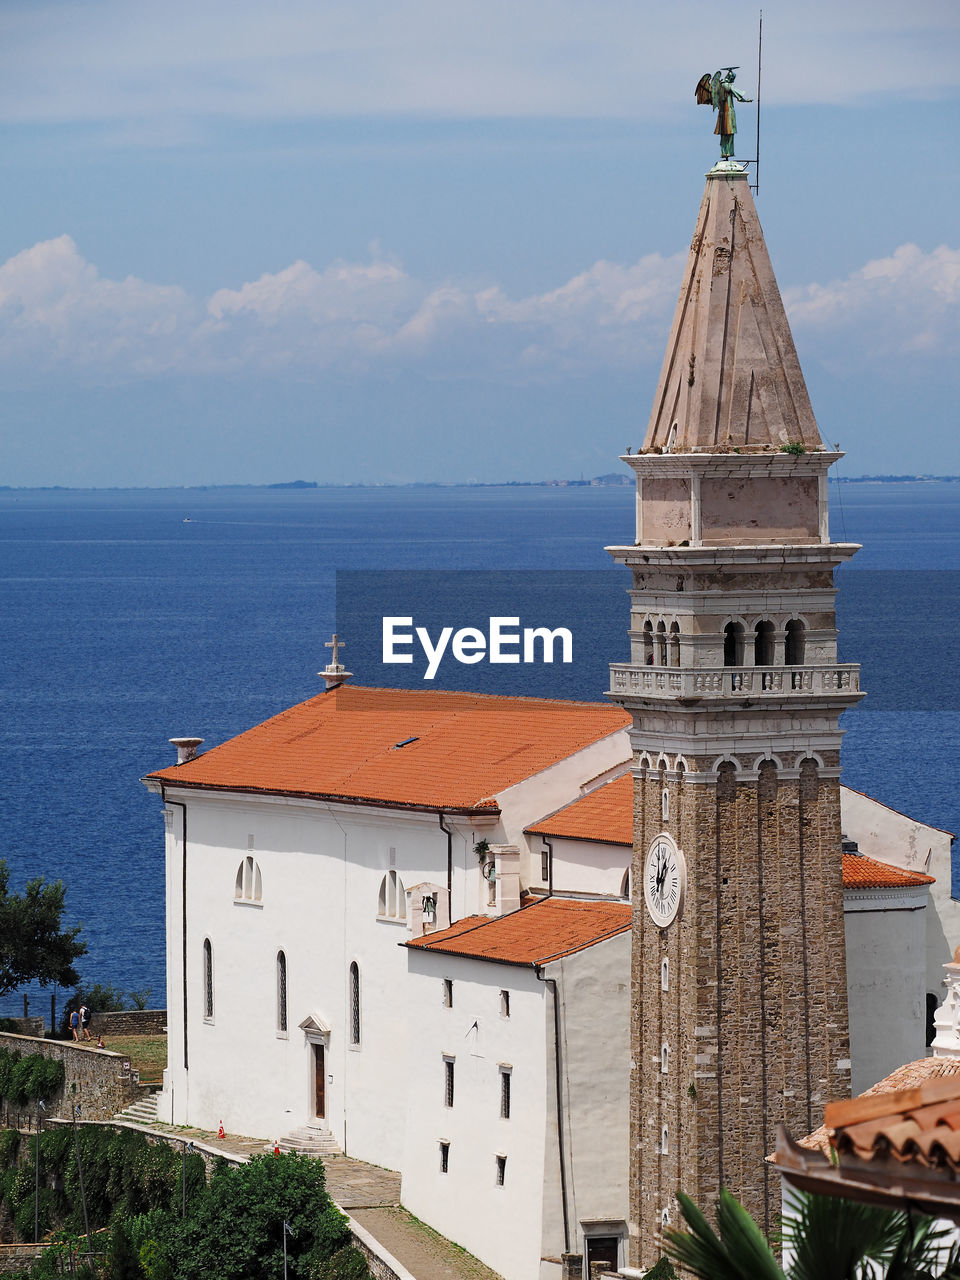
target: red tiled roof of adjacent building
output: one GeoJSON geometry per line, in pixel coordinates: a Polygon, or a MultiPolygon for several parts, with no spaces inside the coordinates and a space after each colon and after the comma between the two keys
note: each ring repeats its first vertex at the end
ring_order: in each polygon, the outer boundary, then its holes
{"type": "Polygon", "coordinates": [[[605,704],[434,691],[372,689],[347,685],[301,703],[188,762],[151,772],[149,779],[181,787],[279,794],[409,807],[466,811],[496,807],[496,794],[596,742],[625,728],[631,720],[621,709],[605,704]]]}
{"type": "Polygon", "coordinates": [[[572,954],[630,929],[632,914],[630,904],[603,900],[592,901],[546,898],[501,917],[472,916],[460,921],[442,932],[427,935],[404,944],[409,948],[518,965],[541,965],[551,960],[572,954]]]}
{"type": "MultiPolygon", "coordinates": [[[[600,786],[549,816],[526,828],[527,833],[557,838],[569,838],[631,847],[633,843],[633,781],[631,773],[600,786]]],[[[842,853],[843,881],[845,888],[900,888],[917,887],[935,882],[933,877],[899,868],[873,859],[863,854],[842,853]]]]}

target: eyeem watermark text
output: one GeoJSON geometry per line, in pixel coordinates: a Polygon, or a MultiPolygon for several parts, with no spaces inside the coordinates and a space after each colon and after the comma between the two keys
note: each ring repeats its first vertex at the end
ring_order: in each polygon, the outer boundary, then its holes
{"type": "Polygon", "coordinates": [[[448,649],[457,662],[470,665],[487,661],[492,664],[553,663],[558,645],[561,663],[568,664],[573,662],[573,636],[568,628],[526,627],[520,630],[520,616],[489,616],[487,633],[475,627],[464,627],[457,630],[450,626],[441,627],[435,641],[424,626],[413,627],[413,616],[384,616],[382,620],[382,660],[384,664],[414,664],[414,646],[418,642],[427,663],[423,680],[433,680],[448,649]]]}

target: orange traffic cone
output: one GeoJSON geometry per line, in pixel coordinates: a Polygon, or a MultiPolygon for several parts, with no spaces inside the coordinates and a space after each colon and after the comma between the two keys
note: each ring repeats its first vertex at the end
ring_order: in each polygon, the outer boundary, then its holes
{"type": "Polygon", "coordinates": [[[218,1130],[218,1138],[225,1138],[225,1133],[222,1121],[221,1119],[218,1130]]]}
{"type": "Polygon", "coordinates": [[[281,1154],[279,1146],[278,1140],[276,1140],[274,1148],[274,1154],[275,1158],[279,1158],[280,1154],[281,1154]]]}

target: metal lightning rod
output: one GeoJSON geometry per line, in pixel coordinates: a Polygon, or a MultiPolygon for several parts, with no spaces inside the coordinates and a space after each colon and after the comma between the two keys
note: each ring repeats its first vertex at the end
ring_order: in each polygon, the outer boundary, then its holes
{"type": "Polygon", "coordinates": [[[759,186],[759,158],[760,136],[761,88],[762,54],[762,8],[759,12],[757,92],[756,103],[756,143],[755,180],[753,186],[754,193],[758,194],[759,186]]]}

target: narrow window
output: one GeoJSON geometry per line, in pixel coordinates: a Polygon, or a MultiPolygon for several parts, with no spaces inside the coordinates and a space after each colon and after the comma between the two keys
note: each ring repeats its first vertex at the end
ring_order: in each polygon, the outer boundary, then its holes
{"type": "Polygon", "coordinates": [[[724,626],[724,641],[723,658],[724,666],[731,666],[738,667],[743,665],[744,632],[741,623],[729,622],[724,626]]]}
{"type": "Polygon", "coordinates": [[[245,860],[244,897],[251,901],[253,897],[254,865],[254,859],[249,855],[245,860]]]}
{"type": "Polygon", "coordinates": [[[680,630],[678,622],[672,622],[670,629],[670,665],[675,668],[680,667],[680,630]]]}
{"type": "Polygon", "coordinates": [[[509,1068],[500,1068],[500,1081],[501,1085],[500,1098],[500,1117],[509,1120],[511,1112],[511,1077],[512,1073],[509,1068]]]}
{"type": "Polygon", "coordinates": [[[439,1142],[440,1154],[440,1170],[441,1174],[447,1174],[449,1166],[449,1156],[450,1142],[439,1142]]]}
{"type": "Polygon", "coordinates": [[[254,863],[253,872],[253,889],[252,896],[254,901],[258,902],[262,902],[262,879],[259,864],[254,863]]]}
{"type": "Polygon", "coordinates": [[[281,950],[277,955],[277,1030],[282,1033],[286,1033],[288,1029],[287,1020],[287,969],[285,953],[281,950]]]}
{"type": "Polygon", "coordinates": [[[668,958],[664,958],[661,963],[661,988],[664,992],[669,990],[669,962],[668,958]]]}
{"type": "Polygon", "coordinates": [[[379,892],[377,913],[379,917],[387,919],[406,920],[406,894],[403,884],[395,870],[389,870],[382,879],[379,892]]]}
{"type": "Polygon", "coordinates": [[[203,944],[204,1005],[204,1018],[210,1020],[214,1015],[214,993],[212,945],[208,937],[203,944]]]}
{"type": "Polygon", "coordinates": [[[507,1159],[505,1155],[497,1155],[496,1160],[496,1184],[502,1187],[505,1183],[505,1172],[507,1159]]]}
{"type": "Polygon", "coordinates": [[[661,1134],[661,1154],[668,1154],[669,1152],[668,1130],[667,1126],[663,1126],[661,1134]]]}
{"type": "Polygon", "coordinates": [[[670,1226],[670,1213],[668,1208],[664,1208],[661,1212],[661,1226],[670,1226]]]}
{"type": "Polygon", "coordinates": [[[644,623],[643,630],[643,647],[644,661],[645,665],[654,665],[653,627],[651,622],[648,620],[644,623]]]}
{"type": "Polygon", "coordinates": [[[262,880],[260,868],[252,856],[247,856],[240,862],[235,881],[235,901],[262,903],[262,880]]]}
{"type": "Polygon", "coordinates": [[[549,880],[549,853],[544,849],[541,853],[541,880],[546,884],[549,880]]]}
{"type": "Polygon", "coordinates": [[[786,623],[785,634],[785,662],[786,666],[802,665],[804,661],[804,633],[805,629],[802,621],[798,619],[791,619],[786,623]]]}
{"type": "Polygon", "coordinates": [[[442,989],[443,993],[443,1006],[446,1008],[453,1008],[453,981],[449,979],[443,979],[442,989]]]}
{"type": "Polygon", "coordinates": [[[670,815],[670,794],[668,788],[663,788],[661,798],[662,820],[668,822],[670,815]]]}
{"type": "Polygon", "coordinates": [[[243,897],[244,864],[242,861],[237,872],[235,887],[235,899],[241,900],[243,897]]]}
{"type": "Polygon", "coordinates": [[[360,978],[358,965],[355,961],[350,964],[350,997],[351,1019],[351,1043],[359,1046],[361,1038],[360,978]]]}
{"type": "Polygon", "coordinates": [[[767,620],[761,620],[756,624],[755,631],[754,654],[754,665],[761,667],[772,666],[774,661],[774,628],[773,623],[767,620]]]}
{"type": "Polygon", "coordinates": [[[661,1072],[665,1074],[668,1073],[669,1067],[669,1047],[667,1044],[663,1044],[661,1050],[661,1072]]]}
{"type": "Polygon", "coordinates": [[[500,1013],[501,1017],[510,1018],[510,992],[507,990],[500,990],[500,1013]]]}
{"type": "Polygon", "coordinates": [[[454,1071],[455,1063],[453,1058],[444,1058],[444,1105],[449,1108],[454,1106],[454,1071]]]}

